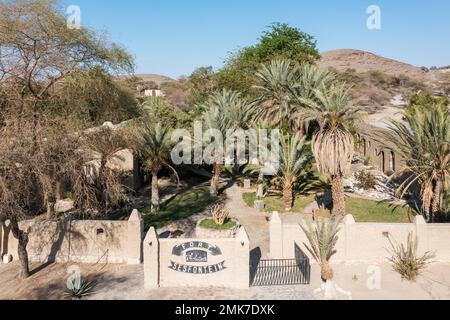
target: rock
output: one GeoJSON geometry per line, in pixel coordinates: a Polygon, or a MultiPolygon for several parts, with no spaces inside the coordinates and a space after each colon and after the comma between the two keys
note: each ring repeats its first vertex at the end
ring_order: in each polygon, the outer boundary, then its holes
{"type": "Polygon", "coordinates": [[[264,201],[262,200],[256,200],[254,203],[254,209],[258,211],[258,212],[262,212],[264,210],[265,206],[264,201]]]}
{"type": "Polygon", "coordinates": [[[60,200],[56,202],[55,207],[55,212],[58,213],[65,213],[73,209],[74,209],[74,201],[70,199],[66,199],[64,200],[60,200]]]}
{"type": "Polygon", "coordinates": [[[356,178],[356,173],[350,177],[344,180],[344,186],[346,192],[353,193],[360,196],[373,198],[377,200],[397,200],[395,194],[396,186],[390,181],[389,177],[381,172],[365,167],[365,169],[357,172],[363,171],[368,172],[374,175],[376,182],[374,189],[366,190],[364,189],[356,178]]]}
{"type": "Polygon", "coordinates": [[[244,182],[244,189],[250,189],[251,187],[251,180],[247,179],[245,179],[244,182]]]}

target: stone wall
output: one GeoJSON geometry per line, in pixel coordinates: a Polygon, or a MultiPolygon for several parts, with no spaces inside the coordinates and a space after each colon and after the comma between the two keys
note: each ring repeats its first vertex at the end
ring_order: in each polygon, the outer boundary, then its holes
{"type": "MultiPolygon", "coordinates": [[[[404,166],[404,161],[399,154],[387,148],[375,139],[369,134],[360,134],[360,142],[358,146],[357,150],[362,157],[370,159],[370,163],[375,169],[388,175],[400,171],[404,166]]],[[[378,131],[383,130],[378,128],[377,128],[378,131]]]]}
{"type": "MultiPolygon", "coordinates": [[[[405,224],[397,223],[356,223],[351,215],[347,215],[342,224],[336,248],[337,252],[331,259],[331,263],[352,262],[361,262],[368,263],[385,262],[390,255],[388,251],[391,247],[388,239],[388,235],[398,243],[406,243],[408,234],[412,232],[418,237],[419,245],[419,253],[430,251],[437,253],[434,261],[445,262],[450,262],[450,224],[426,224],[421,216],[417,217],[414,223],[405,224]]],[[[314,260],[306,248],[305,244],[309,245],[307,238],[300,226],[300,223],[305,224],[299,219],[292,219],[282,218],[275,212],[270,219],[270,257],[277,259],[294,259],[296,244],[314,263],[314,260]]]]}
{"type": "MultiPolygon", "coordinates": [[[[140,213],[136,209],[131,215],[128,221],[93,221],[87,220],[79,221],[75,220],[38,222],[34,221],[24,221],[20,223],[20,228],[29,232],[29,242],[27,248],[30,262],[48,262],[46,261],[89,263],[119,263],[138,264],[142,262],[141,246],[143,231],[143,221],[140,213]]],[[[11,254],[14,260],[18,259],[17,252],[17,241],[11,233],[9,225],[5,223],[0,228],[0,254],[11,254]]]]}
{"type": "Polygon", "coordinates": [[[207,239],[159,239],[153,227],[148,233],[143,243],[144,259],[144,268],[145,288],[150,289],[161,287],[216,287],[249,288],[249,240],[244,228],[242,226],[235,238],[207,239]]]}

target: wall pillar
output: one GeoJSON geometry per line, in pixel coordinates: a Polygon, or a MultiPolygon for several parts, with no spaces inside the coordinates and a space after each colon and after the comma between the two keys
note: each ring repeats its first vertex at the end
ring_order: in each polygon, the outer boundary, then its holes
{"type": "Polygon", "coordinates": [[[283,237],[282,222],[278,212],[273,212],[272,216],[271,216],[269,224],[270,246],[270,250],[269,254],[271,259],[283,259],[283,237]]]}
{"type": "Polygon", "coordinates": [[[127,250],[128,264],[140,264],[142,261],[142,238],[144,227],[142,216],[140,212],[136,209],[132,212],[128,221],[127,228],[127,250]]]}
{"type": "Polygon", "coordinates": [[[241,227],[238,232],[235,239],[236,246],[235,253],[235,269],[236,271],[234,275],[235,279],[235,287],[238,288],[245,289],[249,288],[250,284],[250,274],[248,266],[250,265],[250,249],[249,238],[246,232],[244,227],[241,227]]]}
{"type": "Polygon", "coordinates": [[[417,215],[414,222],[416,229],[416,234],[418,241],[418,252],[419,254],[423,254],[429,251],[428,234],[428,228],[427,224],[425,220],[422,215],[417,215]]]}
{"type": "Polygon", "coordinates": [[[145,289],[154,289],[159,288],[159,282],[160,278],[159,271],[160,246],[157,234],[153,226],[148,232],[143,242],[144,262],[144,285],[145,289]]]}
{"type": "Polygon", "coordinates": [[[350,249],[352,245],[352,226],[356,224],[354,217],[350,214],[348,214],[344,217],[343,222],[343,224],[344,230],[341,231],[343,235],[344,239],[343,238],[344,244],[344,253],[345,261],[353,260],[355,258],[350,255],[350,249]]]}

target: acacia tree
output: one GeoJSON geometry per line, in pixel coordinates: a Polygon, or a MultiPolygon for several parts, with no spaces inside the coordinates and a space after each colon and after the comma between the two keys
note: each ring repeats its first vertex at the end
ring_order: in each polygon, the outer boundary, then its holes
{"type": "MultiPolygon", "coordinates": [[[[64,171],[70,157],[60,156],[56,157],[49,151],[53,148],[59,149],[66,146],[58,144],[71,139],[66,139],[68,130],[53,130],[61,124],[47,107],[53,104],[53,93],[64,80],[76,71],[99,66],[107,70],[130,72],[133,66],[131,57],[121,48],[87,29],[68,29],[64,15],[58,10],[56,1],[48,0],[41,1],[29,0],[11,0],[0,2],[0,86],[3,92],[3,99],[0,118],[4,124],[0,137],[0,155],[14,155],[2,161],[0,175],[2,187],[0,197],[5,201],[0,201],[0,220],[10,219],[13,232],[19,243],[19,255],[22,266],[22,278],[29,275],[28,261],[26,250],[28,235],[26,230],[20,230],[19,221],[41,212],[42,195],[51,192],[48,188],[55,185],[57,176],[48,172],[64,171]],[[52,137],[58,131],[57,139],[52,137]],[[50,170],[45,164],[50,162],[50,170]],[[34,199],[30,199],[30,195],[36,195],[34,199]]],[[[77,148],[70,148],[66,154],[70,154],[77,148]]],[[[70,123],[70,117],[65,118],[70,123]]]]}
{"type": "Polygon", "coordinates": [[[0,223],[10,219],[12,234],[18,241],[18,255],[22,267],[20,275],[23,279],[29,276],[28,256],[26,248],[28,243],[28,231],[20,228],[20,221],[29,218],[45,210],[42,193],[50,193],[54,197],[54,179],[62,175],[73,171],[70,167],[79,159],[78,152],[78,137],[64,135],[69,127],[61,122],[57,125],[45,123],[41,120],[38,125],[26,117],[22,117],[21,122],[7,120],[5,124],[0,130],[0,223]]]}

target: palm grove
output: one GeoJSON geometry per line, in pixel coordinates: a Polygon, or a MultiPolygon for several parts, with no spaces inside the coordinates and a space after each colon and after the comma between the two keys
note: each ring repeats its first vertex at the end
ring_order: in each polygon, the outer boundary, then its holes
{"type": "MultiPolygon", "coordinates": [[[[320,57],[313,37],[287,25],[275,23],[262,35],[258,44],[238,51],[227,60],[223,68],[216,72],[210,68],[200,68],[185,80],[187,108],[182,110],[159,98],[137,100],[127,81],[117,81],[117,75],[133,73],[133,61],[130,55],[119,46],[87,29],[68,29],[56,2],[48,1],[18,0],[3,2],[0,8],[0,221],[10,220],[13,235],[17,240],[23,278],[30,274],[27,255],[28,231],[20,228],[19,222],[47,212],[47,219],[54,219],[54,206],[62,180],[69,185],[75,202],[75,217],[80,219],[107,218],[109,213],[127,202],[127,192],[121,183],[120,173],[107,165],[122,148],[131,148],[141,157],[144,169],[152,176],[151,201],[153,213],[157,215],[160,208],[158,177],[163,167],[173,172],[179,182],[177,167],[170,162],[170,154],[173,144],[170,138],[172,129],[189,127],[194,119],[202,120],[205,127],[217,129],[224,133],[228,130],[255,128],[279,128],[282,133],[279,156],[280,168],[276,177],[286,210],[292,210],[296,192],[302,192],[307,178],[323,176],[328,179],[332,193],[332,214],[339,218],[346,214],[343,180],[349,173],[364,114],[352,98],[352,88],[330,71],[320,69],[315,64],[320,57]],[[120,132],[106,127],[88,130],[106,121],[120,122],[128,120],[129,126],[120,132]]],[[[431,221],[438,221],[445,215],[449,182],[450,154],[449,112],[447,105],[431,99],[414,104],[405,112],[405,122],[392,122],[386,134],[405,159],[404,180],[400,189],[403,196],[416,193],[422,205],[421,212],[431,221]]],[[[223,158],[212,161],[211,194],[217,194],[223,169],[223,158]]],[[[264,183],[259,173],[258,184],[264,183]]]]}

